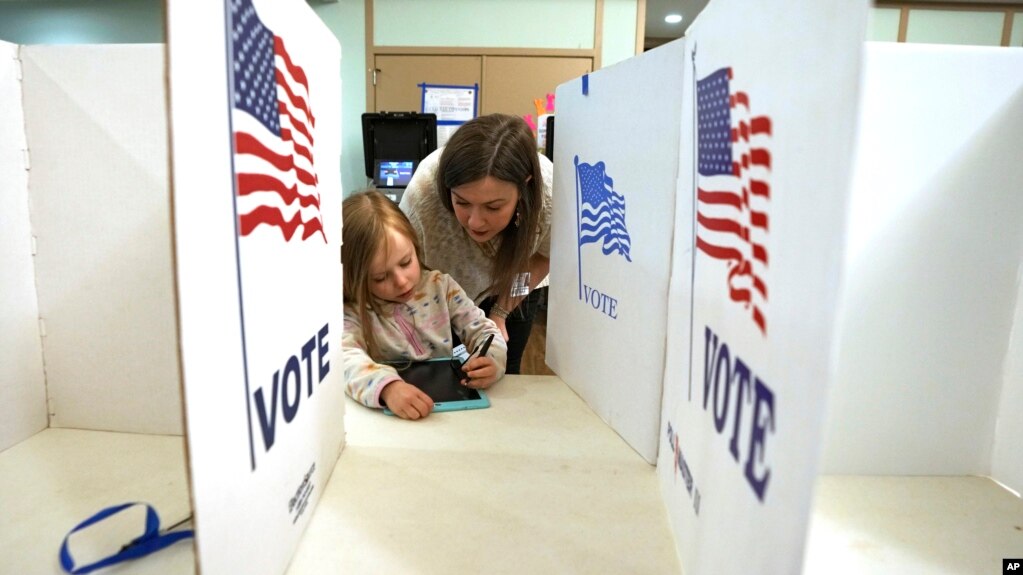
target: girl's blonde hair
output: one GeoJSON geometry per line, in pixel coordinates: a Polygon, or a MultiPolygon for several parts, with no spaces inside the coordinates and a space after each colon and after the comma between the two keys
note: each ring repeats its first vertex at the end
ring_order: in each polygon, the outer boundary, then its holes
{"type": "Polygon", "coordinates": [[[367,351],[371,358],[378,359],[380,351],[370,325],[370,312],[382,315],[380,304],[371,294],[369,277],[373,260],[380,250],[386,250],[388,230],[396,230],[412,242],[421,270],[423,268],[420,243],[413,227],[405,215],[396,204],[378,191],[372,190],[354,194],[342,202],[342,229],[343,299],[358,311],[367,351]]]}
{"type": "Polygon", "coordinates": [[[520,193],[514,218],[500,233],[501,242],[492,264],[490,293],[495,296],[508,294],[516,276],[527,269],[535,241],[540,233],[540,213],[543,208],[543,181],[535,137],[523,118],[502,114],[491,114],[471,119],[454,132],[442,151],[437,172],[436,188],[441,203],[448,211],[454,212],[450,189],[477,181],[489,176],[515,185],[520,193]]]}

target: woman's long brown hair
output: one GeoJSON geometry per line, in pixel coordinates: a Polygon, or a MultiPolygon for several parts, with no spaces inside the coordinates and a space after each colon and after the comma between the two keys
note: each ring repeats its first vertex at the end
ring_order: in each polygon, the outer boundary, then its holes
{"type": "Polygon", "coordinates": [[[516,216],[500,233],[500,245],[492,263],[490,293],[494,295],[509,294],[515,278],[518,274],[527,270],[534,243],[539,233],[539,218],[543,205],[543,183],[535,137],[524,120],[516,116],[500,114],[491,114],[468,121],[453,134],[443,149],[438,167],[436,187],[442,205],[453,213],[451,194],[452,188],[478,181],[489,176],[515,185],[519,193],[516,216]]]}
{"type": "Polygon", "coordinates": [[[379,192],[372,190],[354,194],[342,202],[342,232],[343,296],[344,302],[352,304],[358,311],[367,352],[372,359],[379,360],[380,351],[370,323],[370,312],[382,315],[380,304],[370,293],[370,266],[379,249],[387,249],[387,231],[394,229],[409,239],[413,246],[421,268],[425,270],[422,263],[420,243],[413,227],[405,215],[396,204],[379,192]]]}

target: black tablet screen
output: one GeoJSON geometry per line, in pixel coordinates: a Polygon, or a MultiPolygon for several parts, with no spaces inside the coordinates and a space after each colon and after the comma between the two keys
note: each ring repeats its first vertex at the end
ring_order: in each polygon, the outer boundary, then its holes
{"type": "Polygon", "coordinates": [[[474,389],[464,386],[459,381],[465,377],[457,360],[448,361],[432,361],[414,362],[409,367],[395,366],[402,379],[427,393],[437,403],[480,399],[480,394],[474,389]]]}

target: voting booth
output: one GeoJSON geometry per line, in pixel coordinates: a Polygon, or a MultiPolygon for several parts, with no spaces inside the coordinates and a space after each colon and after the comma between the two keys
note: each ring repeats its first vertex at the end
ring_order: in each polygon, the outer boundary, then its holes
{"type": "Polygon", "coordinates": [[[683,87],[683,43],[678,41],[558,87],[558,136],[555,140],[554,203],[546,362],[568,384],[649,463],[656,461],[658,414],[660,410],[674,215],[683,87]],[[636,107],[637,97],[643,97],[643,106],[636,107]]]}
{"type": "Polygon", "coordinates": [[[1018,413],[1023,407],[1023,291],[1019,278],[1023,257],[1023,168],[1018,160],[1023,146],[1023,51],[1017,49],[868,43],[865,51],[858,145],[849,207],[833,379],[823,445],[819,490],[807,557],[807,569],[839,562],[861,572],[871,564],[847,550],[884,537],[899,540],[899,549],[873,548],[874,559],[892,564],[913,557],[916,565],[941,565],[950,572],[997,571],[1003,560],[1023,555],[1019,534],[1023,465],[1019,449],[1023,434],[1018,413]],[[981,566],[967,553],[988,561],[981,566]]]}
{"type": "MultiPolygon", "coordinates": [[[[559,86],[547,358],[557,373],[636,454],[635,459],[568,390],[541,381],[495,387],[494,409],[464,414],[492,426],[493,434],[453,433],[440,417],[410,424],[367,409],[351,417],[400,431],[379,441],[397,464],[363,450],[342,458],[362,479],[337,488],[297,567],[329,568],[334,546],[368,570],[422,559],[413,547],[384,554],[403,506],[422,505],[419,488],[446,491],[452,474],[502,478],[517,465],[537,476],[523,483],[475,482],[471,504],[417,515],[438,525],[475,528],[505,562],[521,549],[524,528],[550,540],[552,556],[579,534],[595,506],[565,493],[579,485],[623,517],[605,536],[627,541],[643,523],[645,543],[632,548],[658,573],[673,545],[685,573],[821,573],[843,564],[850,572],[925,572],[936,565],[961,573],[1023,554],[1019,533],[1023,427],[1015,413],[1023,406],[1023,164],[1023,54],[1018,50],[933,46],[861,45],[867,6],[781,10],[776,3],[714,0],[691,27],[688,37],[559,86]],[[392,514],[358,492],[359,508],[344,507],[352,487],[392,480],[392,514]],[[511,493],[572,521],[530,529],[543,514],[499,507],[511,493]],[[653,505],[634,492],[659,489],[653,505]],[[371,519],[357,534],[352,516],[371,519]]],[[[146,502],[159,512],[163,528],[184,520],[197,536],[130,565],[137,573],[284,573],[322,497],[345,442],[341,338],[339,47],[305,3],[234,0],[224,5],[169,2],[167,46],[18,46],[0,42],[0,362],[6,375],[0,389],[0,540],[11,572],[58,572],[60,540],[91,513],[127,502],[146,502]]],[[[68,538],[78,566],[112,553],[139,534],[141,510],[136,508],[68,538]]],[[[571,567],[593,571],[618,566],[607,545],[571,567]]],[[[452,544],[445,529],[432,530],[440,544],[452,544]]]]}
{"type": "Polygon", "coordinates": [[[232,0],[225,15],[224,6],[173,2],[168,5],[168,69],[174,192],[174,213],[180,336],[192,493],[196,517],[198,562],[204,571],[284,571],[343,446],[343,392],[340,347],[342,327],[340,137],[340,48],[335,37],[303,1],[267,2],[232,0]]]}
{"type": "Polygon", "coordinates": [[[1018,160],[1023,146],[1023,52],[990,48],[868,44],[861,107],[861,131],[851,199],[836,374],[823,461],[825,473],[867,475],[990,475],[1016,491],[1023,491],[1023,460],[1017,451],[1023,430],[1013,413],[1022,407],[1020,263],[1023,257],[1023,168],[1018,160]]]}
{"type": "MultiPolygon", "coordinates": [[[[102,508],[131,501],[147,501],[170,524],[192,515],[186,469],[173,262],[163,51],[161,46],[21,46],[3,45],[0,193],[2,197],[2,345],[4,384],[0,386],[4,416],[0,425],[0,490],[5,516],[0,539],[14,547],[5,553],[4,566],[14,572],[59,572],[58,553],[62,538],[77,524],[102,508]]],[[[89,562],[107,555],[140,534],[141,518],[113,541],[75,540],[72,556],[89,562]]],[[[167,551],[163,567],[193,563],[188,542],[167,551]]]]}
{"type": "MultiPolygon", "coordinates": [[[[0,197],[3,325],[0,363],[5,367],[0,424],[0,485],[5,493],[3,539],[20,550],[3,561],[14,572],[59,572],[61,540],[79,523],[104,508],[135,502],[149,503],[167,527],[184,519],[197,535],[133,565],[140,572],[283,573],[344,445],[341,342],[339,45],[305,2],[238,1],[198,8],[183,2],[168,3],[168,45],[20,46],[4,43],[0,80],[0,197]]],[[[78,568],[112,554],[141,533],[148,521],[141,508],[116,515],[68,538],[68,554],[78,568]]]]}
{"type": "Polygon", "coordinates": [[[824,8],[802,8],[789,14],[765,3],[739,5],[719,0],[702,11],[685,38],[558,87],[558,137],[555,143],[555,208],[547,353],[550,366],[645,459],[652,444],[682,568],[691,573],[825,572],[839,556],[865,573],[890,560],[910,571],[934,559],[969,570],[977,566],[951,550],[964,531],[973,531],[982,557],[1016,557],[1021,550],[1007,517],[1018,516],[1018,497],[980,476],[961,484],[912,483],[913,475],[989,476],[1012,489],[1020,490],[1019,425],[1013,415],[1022,403],[1019,264],[1023,257],[1023,211],[1020,200],[1021,72],[1019,50],[870,44],[860,70],[866,4],[839,17],[824,8]],[[924,545],[899,512],[947,528],[940,544],[924,545]],[[966,513],[938,500],[939,493],[957,493],[973,503],[966,513]],[[897,482],[874,483],[869,475],[889,475],[897,482]],[[803,30],[800,42],[777,30],[803,30]],[[871,508],[877,518],[864,518],[855,508],[871,508]],[[674,128],[649,125],[651,115],[674,128]],[[637,322],[637,306],[651,313],[637,322]]]}
{"type": "Polygon", "coordinates": [[[696,573],[798,572],[810,509],[827,382],[855,122],[859,56],[867,5],[860,6],[859,17],[829,15],[825,9],[800,9],[798,18],[814,22],[805,28],[825,31],[795,44],[771,27],[793,25],[772,6],[714,2],[696,19],[686,38],[560,87],[555,174],[555,208],[548,348],[552,368],[645,458],[655,455],[683,569],[696,573]],[[831,64],[810,74],[799,62],[807,51],[831,64]]]}
{"type": "Polygon", "coordinates": [[[692,144],[680,161],[676,228],[658,470],[684,567],[698,573],[780,572],[799,573],[810,514],[829,375],[835,312],[841,276],[842,233],[852,165],[861,46],[867,5],[839,16],[822,7],[782,16],[766,3],[751,7],[720,3],[709,6],[687,35],[687,69],[692,71],[691,87],[682,100],[694,119],[683,127],[683,140],[692,144]],[[805,30],[799,43],[776,32],[787,27],[805,30]],[[732,41],[736,34],[746,40],[739,45],[732,41]]]}

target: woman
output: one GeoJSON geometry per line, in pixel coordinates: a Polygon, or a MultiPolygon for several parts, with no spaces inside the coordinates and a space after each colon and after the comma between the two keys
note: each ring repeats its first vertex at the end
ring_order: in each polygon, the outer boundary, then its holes
{"type": "Polygon", "coordinates": [[[535,139],[529,127],[520,117],[493,113],[468,121],[451,136],[445,147],[430,154],[417,168],[401,200],[401,207],[415,228],[420,240],[425,265],[451,275],[498,326],[508,343],[507,374],[519,374],[521,360],[542,292],[533,290],[548,276],[550,251],[551,187],[553,166],[547,158],[538,154],[535,139]]]}

